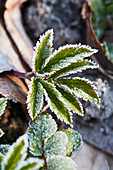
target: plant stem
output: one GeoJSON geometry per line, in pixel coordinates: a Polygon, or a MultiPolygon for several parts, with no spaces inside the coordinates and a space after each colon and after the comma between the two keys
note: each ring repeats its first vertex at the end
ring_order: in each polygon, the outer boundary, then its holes
{"type": "Polygon", "coordinates": [[[44,167],[48,170],[47,165],[46,158],[44,150],[43,149],[43,153],[44,163],[44,167]]]}
{"type": "Polygon", "coordinates": [[[40,75],[36,74],[33,72],[23,73],[15,71],[11,71],[7,72],[4,72],[10,75],[16,76],[20,78],[24,79],[28,78],[26,79],[32,79],[30,78],[34,76],[35,77],[39,77],[46,78],[46,76],[44,75],[40,75]]]}

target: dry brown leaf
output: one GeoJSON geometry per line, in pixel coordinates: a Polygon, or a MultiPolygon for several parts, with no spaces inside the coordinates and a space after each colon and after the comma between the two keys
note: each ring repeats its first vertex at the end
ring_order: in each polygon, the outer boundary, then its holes
{"type": "Polygon", "coordinates": [[[5,72],[3,71],[8,71],[12,70],[16,71],[16,69],[10,62],[9,57],[0,52],[0,73],[5,72]]]}
{"type": "Polygon", "coordinates": [[[5,4],[6,8],[6,9],[4,13],[4,19],[7,30],[9,33],[11,37],[15,43],[21,55],[24,60],[28,65],[31,69],[32,67],[32,63],[31,61],[33,53],[32,46],[32,44],[30,40],[26,34],[23,27],[21,17],[20,5],[26,0],[12,0],[14,1],[10,0],[7,0],[6,5],[5,4]]]}
{"type": "MultiPolygon", "coordinates": [[[[1,94],[6,97],[6,98],[11,99],[15,102],[19,102],[25,104],[26,104],[26,101],[27,93],[25,93],[25,88],[24,90],[17,84],[15,82],[11,80],[12,79],[5,76],[1,75],[0,76],[0,94],[1,94]]],[[[18,79],[17,77],[16,80],[18,79]]]]}
{"type": "Polygon", "coordinates": [[[0,23],[0,50],[4,55],[8,56],[9,60],[9,61],[13,66],[14,64],[14,66],[17,70],[21,72],[25,72],[25,70],[23,66],[22,65],[21,61],[20,61],[18,56],[15,51],[14,48],[13,48],[11,43],[2,25],[0,23]]]}
{"type": "Polygon", "coordinates": [[[99,50],[97,54],[95,54],[95,58],[93,55],[93,58],[98,65],[99,63],[99,69],[103,74],[112,79],[113,79],[113,76],[109,74],[109,69],[112,73],[113,71],[113,65],[111,61],[107,58],[105,51],[102,45],[102,43],[101,45],[97,39],[92,26],[91,19],[91,8],[88,2],[84,2],[82,9],[82,18],[85,20],[86,24],[87,34],[86,33],[87,40],[87,44],[88,44],[94,48],[98,49],[99,50]]]}

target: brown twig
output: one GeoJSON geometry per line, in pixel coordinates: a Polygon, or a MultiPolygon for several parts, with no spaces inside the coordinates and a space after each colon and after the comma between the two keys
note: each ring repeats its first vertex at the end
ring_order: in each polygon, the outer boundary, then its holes
{"type": "Polygon", "coordinates": [[[7,72],[4,72],[10,75],[16,76],[23,79],[27,79],[31,80],[31,77],[34,77],[32,76],[37,77],[46,78],[46,76],[44,75],[40,75],[36,74],[33,72],[23,73],[15,71],[11,71],[7,72]]]}

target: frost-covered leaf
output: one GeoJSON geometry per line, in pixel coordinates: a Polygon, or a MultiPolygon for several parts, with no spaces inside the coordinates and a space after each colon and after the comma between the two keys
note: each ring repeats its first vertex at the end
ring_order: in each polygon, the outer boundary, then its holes
{"type": "Polygon", "coordinates": [[[96,100],[97,105],[99,105],[99,99],[97,94],[95,90],[94,91],[94,86],[90,84],[92,83],[87,80],[82,78],[74,78],[76,79],[69,78],[67,79],[63,78],[59,78],[61,79],[57,80],[58,83],[63,85],[69,89],[70,89],[74,92],[76,96],[81,97],[86,100],[88,99],[89,100],[96,100]]]}
{"type": "Polygon", "coordinates": [[[52,119],[51,115],[47,114],[42,114],[40,115],[32,121],[31,121],[27,131],[29,142],[29,149],[32,154],[37,156],[41,156],[43,153],[44,142],[49,138],[56,132],[57,128],[56,122],[52,119]]]}
{"type": "Polygon", "coordinates": [[[28,108],[29,113],[31,118],[34,119],[39,113],[42,107],[43,103],[43,94],[42,87],[40,83],[38,78],[35,78],[33,77],[30,83],[29,90],[29,94],[27,98],[28,108]]]}
{"type": "Polygon", "coordinates": [[[3,129],[0,129],[0,136],[1,138],[4,134],[5,133],[1,130],[3,129]]]}
{"type": "Polygon", "coordinates": [[[77,167],[75,163],[72,159],[68,157],[59,156],[55,156],[51,158],[48,160],[48,169],[51,170],[77,170],[77,167]]]}
{"type": "Polygon", "coordinates": [[[64,133],[60,131],[60,132],[55,133],[51,138],[49,138],[45,144],[44,151],[45,149],[45,154],[47,158],[53,155],[57,155],[61,153],[66,149],[66,145],[68,141],[67,135],[64,133]]]}
{"type": "Polygon", "coordinates": [[[81,104],[77,98],[74,96],[76,95],[74,95],[70,92],[67,90],[66,90],[62,87],[57,84],[56,83],[56,87],[58,91],[62,94],[62,97],[67,105],[70,109],[71,110],[74,112],[75,112],[80,115],[83,116],[83,110],[81,104]]]}
{"type": "Polygon", "coordinates": [[[1,152],[0,155],[0,170],[1,168],[1,163],[3,160],[4,156],[1,152]]]}
{"type": "Polygon", "coordinates": [[[91,49],[90,47],[83,45],[79,44],[77,45],[66,45],[62,47],[61,47],[57,50],[51,55],[47,64],[44,68],[44,69],[39,72],[42,73],[49,73],[57,71],[55,70],[60,70],[62,68],[66,67],[72,63],[73,63],[78,60],[83,59],[85,57],[87,57],[98,51],[94,49],[91,49]]]}
{"type": "Polygon", "coordinates": [[[47,78],[51,78],[54,79],[60,76],[63,76],[76,73],[79,72],[83,71],[81,70],[86,70],[87,68],[91,68],[92,69],[97,68],[96,64],[94,62],[86,60],[79,60],[75,62],[70,64],[70,65],[57,71],[51,75],[49,75],[51,76],[47,78]]]}
{"type": "Polygon", "coordinates": [[[40,42],[37,42],[35,49],[35,50],[33,58],[33,68],[35,72],[35,73],[43,69],[46,64],[47,61],[46,61],[50,55],[52,51],[52,50],[51,46],[52,48],[53,34],[53,30],[49,30],[45,33],[46,34],[40,37],[40,42]]]}
{"type": "Polygon", "coordinates": [[[53,84],[47,82],[42,80],[40,80],[41,83],[44,89],[44,93],[46,97],[46,101],[47,100],[51,110],[54,111],[54,112],[57,116],[59,119],[63,120],[67,123],[71,125],[72,125],[71,115],[69,111],[66,107],[63,101],[63,99],[62,99],[60,94],[56,89],[53,84]]]}
{"type": "Polygon", "coordinates": [[[14,170],[21,161],[25,159],[26,155],[26,150],[28,146],[27,137],[28,136],[24,135],[22,136],[18,139],[17,140],[10,148],[8,152],[4,158],[2,163],[1,166],[3,170],[14,170]]]}
{"type": "Polygon", "coordinates": [[[2,115],[6,107],[7,101],[7,99],[5,98],[0,98],[0,117],[2,115]]]}
{"type": "Polygon", "coordinates": [[[9,150],[10,145],[6,144],[1,144],[0,147],[0,152],[5,155],[6,155],[6,154],[9,150]]]}
{"type": "Polygon", "coordinates": [[[66,132],[67,138],[68,136],[68,141],[66,145],[66,156],[70,156],[69,157],[73,155],[80,147],[82,144],[82,138],[80,134],[76,131],[72,129],[64,129],[62,130],[65,134],[66,132]]]}
{"type": "Polygon", "coordinates": [[[38,170],[42,165],[43,167],[43,160],[36,158],[31,158],[33,157],[29,158],[25,161],[24,161],[18,166],[16,170],[38,170]]]}

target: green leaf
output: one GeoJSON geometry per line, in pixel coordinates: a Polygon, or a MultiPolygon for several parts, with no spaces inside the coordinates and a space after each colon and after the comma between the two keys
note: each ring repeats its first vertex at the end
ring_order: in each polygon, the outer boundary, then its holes
{"type": "Polygon", "coordinates": [[[47,81],[40,80],[41,83],[44,89],[45,97],[46,95],[46,100],[47,100],[51,110],[54,111],[54,112],[57,116],[59,119],[64,120],[64,121],[72,126],[71,114],[67,108],[66,107],[62,98],[61,97],[60,93],[57,91],[53,84],[46,82],[47,81]]]}
{"type": "Polygon", "coordinates": [[[39,78],[35,78],[33,77],[30,84],[29,89],[29,94],[27,98],[28,108],[29,114],[32,119],[34,119],[39,113],[42,107],[43,103],[43,94],[42,87],[39,81],[39,78]]]}
{"type": "Polygon", "coordinates": [[[83,45],[77,44],[79,45],[66,45],[62,47],[61,47],[57,50],[51,55],[49,60],[45,67],[39,72],[42,73],[48,73],[46,74],[53,72],[57,71],[55,70],[60,70],[62,68],[66,67],[72,63],[73,63],[78,60],[83,59],[85,57],[87,57],[98,51],[94,49],[91,49],[90,47],[83,45]]]}
{"type": "Polygon", "coordinates": [[[58,91],[62,94],[62,97],[69,108],[71,110],[74,112],[75,112],[80,115],[83,116],[83,109],[81,104],[77,98],[70,92],[67,90],[66,90],[62,87],[57,84],[56,83],[56,87],[58,91]]]}
{"type": "Polygon", "coordinates": [[[67,137],[68,137],[68,141],[66,145],[66,156],[70,156],[69,157],[71,156],[79,149],[83,142],[82,143],[82,138],[80,134],[76,131],[72,129],[63,129],[62,132],[66,133],[67,137]]]}
{"type": "Polygon", "coordinates": [[[57,71],[48,77],[48,80],[50,78],[54,79],[60,76],[65,76],[71,74],[78,73],[76,72],[81,72],[82,70],[86,70],[88,68],[92,68],[93,69],[98,67],[94,62],[86,60],[81,60],[77,61],[73,63],[72,63],[68,66],[57,71]]]}
{"type": "Polygon", "coordinates": [[[38,170],[42,165],[43,167],[43,160],[36,158],[31,158],[33,157],[27,159],[27,160],[22,162],[17,168],[17,170],[38,170]]]}
{"type": "Polygon", "coordinates": [[[92,83],[87,80],[82,78],[76,78],[74,79],[70,78],[64,79],[66,78],[59,78],[61,79],[57,80],[58,83],[65,86],[66,88],[70,89],[74,92],[76,96],[81,97],[86,100],[88,99],[89,100],[96,100],[97,104],[98,106],[99,104],[99,99],[97,94],[94,89],[94,86],[90,84],[92,83]]]}
{"type": "Polygon", "coordinates": [[[1,163],[3,160],[4,156],[1,152],[0,155],[0,170],[1,170],[1,163]]]}
{"type": "Polygon", "coordinates": [[[1,138],[4,134],[5,133],[1,130],[3,129],[0,129],[0,136],[1,138]]]}
{"type": "Polygon", "coordinates": [[[53,30],[51,30],[53,29],[49,30],[44,34],[46,35],[42,35],[40,38],[40,42],[37,42],[35,49],[34,55],[33,58],[33,70],[36,72],[34,73],[38,72],[44,68],[48,59],[48,58],[50,55],[52,51],[52,50],[51,46],[52,48],[53,34],[53,30]]]}
{"type": "Polygon", "coordinates": [[[6,155],[6,154],[9,150],[10,145],[6,144],[1,144],[0,147],[0,152],[5,155],[6,155]]]}
{"type": "Polygon", "coordinates": [[[29,142],[29,147],[30,153],[36,156],[42,156],[43,152],[44,142],[46,142],[48,138],[49,138],[56,132],[57,128],[56,122],[52,119],[51,115],[47,114],[42,114],[37,117],[37,118],[30,122],[30,124],[27,131],[29,142]]]}
{"type": "Polygon", "coordinates": [[[72,159],[68,157],[59,156],[55,156],[51,158],[48,160],[48,169],[51,170],[77,170],[77,167],[75,163],[72,159]]]}
{"type": "Polygon", "coordinates": [[[45,149],[45,154],[47,158],[53,155],[57,155],[61,153],[66,149],[66,145],[68,141],[67,135],[64,133],[60,131],[60,132],[55,133],[51,138],[49,138],[45,144],[44,151],[45,149]]]}
{"type": "Polygon", "coordinates": [[[10,148],[8,153],[7,154],[4,158],[2,163],[1,166],[3,170],[14,170],[20,162],[24,160],[26,156],[26,150],[28,146],[27,137],[28,136],[24,135],[22,136],[18,139],[17,140],[10,148]]]}
{"type": "Polygon", "coordinates": [[[7,103],[7,99],[5,98],[0,98],[0,117],[2,115],[6,107],[7,103]]]}

